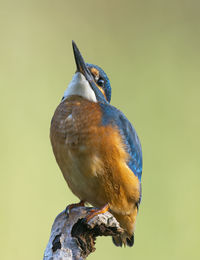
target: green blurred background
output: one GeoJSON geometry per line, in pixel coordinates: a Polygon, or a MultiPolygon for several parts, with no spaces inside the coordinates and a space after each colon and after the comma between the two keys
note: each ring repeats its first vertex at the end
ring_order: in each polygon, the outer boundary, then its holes
{"type": "Polygon", "coordinates": [[[110,238],[99,238],[96,246],[97,250],[88,259],[199,259],[200,208],[199,197],[200,174],[199,157],[200,137],[200,79],[199,75],[200,61],[200,2],[193,0],[118,1],[114,0],[108,1],[29,0],[7,1],[0,0],[0,87],[1,91],[0,114],[1,123],[0,132],[0,170],[1,174],[0,195],[0,246],[0,259],[27,259],[31,260],[42,259],[44,250],[48,241],[52,223],[56,215],[65,208],[67,204],[77,201],[68,188],[54,159],[49,139],[49,130],[51,118],[75,70],[74,58],[72,53],[71,40],[75,40],[87,61],[102,66],[110,78],[113,90],[112,103],[124,112],[136,128],[142,142],[144,158],[143,185],[143,198],[137,222],[134,248],[116,248],[112,243],[110,238]]]}

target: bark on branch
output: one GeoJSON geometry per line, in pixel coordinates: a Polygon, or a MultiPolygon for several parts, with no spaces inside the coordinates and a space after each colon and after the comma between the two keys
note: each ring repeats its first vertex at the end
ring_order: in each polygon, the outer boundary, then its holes
{"type": "Polygon", "coordinates": [[[76,207],[78,208],[73,208],[68,216],[64,211],[59,214],[56,218],[53,224],[49,241],[45,251],[43,260],[84,260],[91,253],[95,251],[95,243],[96,237],[101,236],[113,236],[118,235],[123,233],[124,231],[116,220],[111,213],[107,212],[96,216],[87,223],[87,225],[84,219],[90,211],[92,209],[88,207],[76,207]]]}

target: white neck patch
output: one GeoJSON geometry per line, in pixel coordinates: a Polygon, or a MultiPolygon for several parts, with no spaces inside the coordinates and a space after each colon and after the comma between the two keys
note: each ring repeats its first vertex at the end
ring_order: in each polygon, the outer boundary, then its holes
{"type": "Polygon", "coordinates": [[[95,94],[90,85],[83,74],[79,72],[76,72],[72,79],[72,80],[69,84],[67,89],[66,89],[64,93],[63,100],[64,100],[68,97],[73,95],[77,95],[94,102],[98,102],[97,101],[95,94]]]}

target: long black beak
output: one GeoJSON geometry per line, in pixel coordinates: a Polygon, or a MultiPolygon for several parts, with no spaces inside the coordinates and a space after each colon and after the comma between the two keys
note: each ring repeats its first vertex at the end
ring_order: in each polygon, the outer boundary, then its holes
{"type": "Polygon", "coordinates": [[[90,71],[89,70],[86,66],[86,64],[77,46],[73,40],[72,43],[72,44],[74,55],[75,60],[77,68],[77,71],[81,73],[85,76],[86,80],[87,80],[91,83],[93,80],[93,78],[90,71]]]}

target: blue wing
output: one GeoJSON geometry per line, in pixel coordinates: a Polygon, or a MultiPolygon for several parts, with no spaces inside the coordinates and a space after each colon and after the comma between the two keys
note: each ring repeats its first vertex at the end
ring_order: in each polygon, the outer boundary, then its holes
{"type": "Polygon", "coordinates": [[[128,164],[129,167],[138,178],[141,183],[142,169],[142,152],[141,145],[139,139],[135,130],[129,121],[121,111],[114,107],[109,104],[102,103],[100,105],[102,112],[102,124],[104,125],[108,125],[110,124],[117,127],[119,130],[121,134],[127,149],[128,154],[129,152],[130,158],[128,164]]]}

